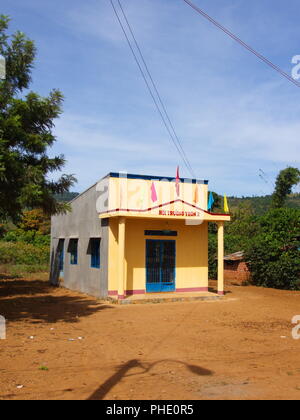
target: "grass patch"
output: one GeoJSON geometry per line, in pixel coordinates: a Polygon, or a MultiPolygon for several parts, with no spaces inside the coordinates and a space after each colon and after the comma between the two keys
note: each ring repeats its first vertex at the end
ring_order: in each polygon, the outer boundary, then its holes
{"type": "Polygon", "coordinates": [[[0,265],[0,273],[9,275],[15,278],[19,278],[33,274],[42,273],[48,273],[49,271],[49,265],[28,265],[20,264],[12,265],[6,264],[8,265],[0,265]]]}
{"type": "Polygon", "coordinates": [[[0,241],[0,272],[11,275],[15,277],[19,277],[23,275],[27,275],[31,273],[49,272],[49,246],[37,246],[20,242],[15,243],[0,241]]]}

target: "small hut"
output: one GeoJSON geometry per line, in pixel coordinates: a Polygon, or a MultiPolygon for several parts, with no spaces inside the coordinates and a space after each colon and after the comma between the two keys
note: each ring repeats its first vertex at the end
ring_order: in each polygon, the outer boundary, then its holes
{"type": "Polygon", "coordinates": [[[228,283],[242,285],[247,283],[250,279],[250,271],[248,266],[245,260],[244,251],[240,251],[235,253],[228,255],[224,257],[224,278],[228,283]]]}

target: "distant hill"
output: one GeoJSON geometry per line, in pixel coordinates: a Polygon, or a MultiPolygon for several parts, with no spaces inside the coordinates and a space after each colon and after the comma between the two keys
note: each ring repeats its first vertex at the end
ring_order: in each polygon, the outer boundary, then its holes
{"type": "Polygon", "coordinates": [[[80,194],[76,192],[69,192],[67,193],[55,195],[55,199],[59,201],[60,202],[69,202],[76,198],[76,197],[80,194]]]}
{"type": "MultiPolygon", "coordinates": [[[[251,205],[257,215],[261,215],[268,211],[270,207],[271,201],[271,194],[266,196],[239,197],[228,197],[228,199],[230,210],[234,210],[236,208],[241,204],[247,205],[251,205]]],[[[300,209],[300,193],[296,194],[291,194],[287,200],[287,207],[300,209]]],[[[58,201],[63,202],[69,202],[76,198],[80,194],[76,192],[70,192],[60,195],[56,195],[55,197],[58,201]]]]}
{"type": "MultiPolygon", "coordinates": [[[[266,196],[262,196],[244,197],[238,198],[240,197],[230,197],[228,198],[230,209],[233,210],[241,204],[246,204],[244,205],[250,204],[254,210],[257,215],[261,215],[265,213],[270,208],[271,200],[271,195],[266,196]]],[[[298,193],[296,194],[292,194],[288,197],[286,205],[287,207],[300,209],[300,194],[298,193]]]]}

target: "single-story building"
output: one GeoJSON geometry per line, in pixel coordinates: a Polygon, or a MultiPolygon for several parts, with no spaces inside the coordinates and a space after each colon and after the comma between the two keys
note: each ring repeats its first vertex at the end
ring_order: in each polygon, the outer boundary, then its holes
{"type": "Polygon", "coordinates": [[[229,283],[241,285],[246,284],[250,280],[251,274],[248,266],[245,260],[244,253],[243,251],[241,251],[228,255],[224,256],[224,277],[225,281],[229,283]]]}
{"type": "Polygon", "coordinates": [[[208,211],[208,182],[194,179],[178,179],[155,176],[147,176],[119,173],[110,173],[70,203],[72,211],[66,214],[57,215],[52,218],[51,243],[51,266],[50,283],[57,286],[63,278],[64,287],[86,293],[97,297],[123,299],[128,295],[165,292],[208,292],[208,222],[218,223],[218,294],[224,295],[224,222],[231,220],[229,214],[215,214],[208,211]]]}

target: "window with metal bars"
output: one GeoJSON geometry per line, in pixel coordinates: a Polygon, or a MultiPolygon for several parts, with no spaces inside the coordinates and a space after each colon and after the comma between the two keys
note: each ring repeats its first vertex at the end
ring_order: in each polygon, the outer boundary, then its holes
{"type": "Polygon", "coordinates": [[[70,253],[70,264],[73,265],[77,265],[78,263],[78,239],[70,239],[69,247],[70,253]]]}
{"type": "Polygon", "coordinates": [[[101,239],[96,238],[92,238],[90,241],[91,255],[91,267],[94,268],[100,268],[101,265],[100,260],[100,249],[101,239]]]}

